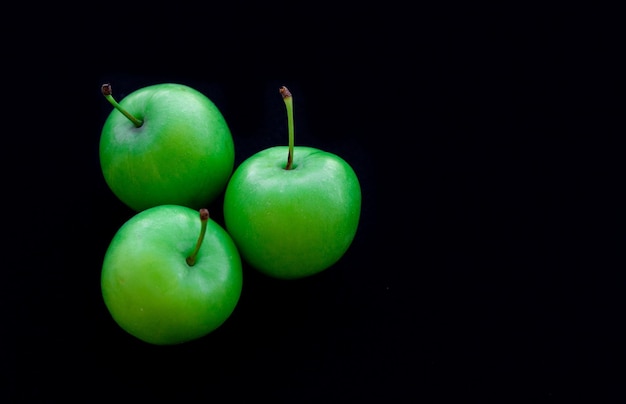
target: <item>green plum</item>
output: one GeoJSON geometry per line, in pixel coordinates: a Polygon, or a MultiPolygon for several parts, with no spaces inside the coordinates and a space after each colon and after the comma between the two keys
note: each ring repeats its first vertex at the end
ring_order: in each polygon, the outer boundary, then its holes
{"type": "Polygon", "coordinates": [[[200,338],[218,328],[228,319],[235,309],[240,297],[243,283],[242,262],[237,248],[230,236],[218,223],[208,217],[208,209],[195,210],[181,205],[160,205],[138,212],[121,226],[110,243],[104,257],[101,274],[101,289],[104,302],[115,322],[128,333],[143,341],[158,345],[173,345],[200,338]]]}
{"type": "Polygon", "coordinates": [[[163,204],[175,204],[197,209],[209,204],[222,194],[233,170],[235,152],[233,138],[226,120],[216,105],[205,95],[189,86],[173,83],[161,83],[140,88],[128,95],[118,103],[113,99],[110,83],[102,86],[103,94],[115,108],[108,116],[102,128],[99,146],[99,155],[103,176],[110,189],[124,203],[136,211],[163,204]]]}
{"type": "Polygon", "coordinates": [[[289,146],[275,146],[261,151],[249,157],[236,168],[226,188],[223,209],[225,226],[238,248],[243,259],[259,271],[273,277],[283,279],[295,279],[310,276],[325,270],[338,261],[345,253],[355,237],[360,218],[362,194],[358,178],[352,167],[338,155],[311,147],[294,145],[292,98],[285,86],[280,89],[287,107],[289,132],[289,146]]]}

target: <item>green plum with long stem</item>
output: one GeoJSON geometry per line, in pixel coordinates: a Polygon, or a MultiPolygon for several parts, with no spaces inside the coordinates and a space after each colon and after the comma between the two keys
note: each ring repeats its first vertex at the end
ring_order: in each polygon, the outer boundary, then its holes
{"type": "Polygon", "coordinates": [[[295,279],[311,276],[329,268],[343,256],[352,243],[359,225],[362,199],[360,183],[355,171],[344,159],[333,153],[306,146],[295,146],[295,132],[292,93],[283,85],[279,90],[286,105],[289,146],[274,146],[258,152],[249,157],[236,168],[226,188],[223,208],[225,227],[235,242],[243,259],[262,273],[280,279],[295,279]]]}
{"type": "Polygon", "coordinates": [[[198,209],[209,204],[222,194],[233,170],[235,153],[234,141],[228,125],[222,113],[213,101],[199,91],[186,85],[174,83],[163,83],[146,86],[131,93],[118,102],[113,98],[111,84],[102,85],[101,92],[114,108],[108,116],[102,128],[99,146],[99,155],[102,173],[107,184],[114,194],[125,204],[136,211],[163,204],[176,204],[198,209]]]}

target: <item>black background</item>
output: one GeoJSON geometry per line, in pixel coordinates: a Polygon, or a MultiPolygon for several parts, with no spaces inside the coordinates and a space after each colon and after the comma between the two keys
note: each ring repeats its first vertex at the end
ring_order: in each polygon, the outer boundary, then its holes
{"type": "MultiPolygon", "coordinates": [[[[36,70],[23,76],[23,58],[10,58],[17,79],[6,84],[19,90],[11,99],[17,107],[37,101],[39,108],[17,108],[12,119],[22,119],[11,136],[23,176],[8,175],[17,204],[8,210],[19,249],[12,249],[11,281],[4,286],[9,327],[5,328],[8,393],[18,402],[54,402],[134,399],[191,401],[356,402],[444,402],[452,398],[475,402],[552,402],[571,397],[618,398],[624,358],[622,258],[614,259],[624,238],[619,173],[623,171],[618,133],[599,114],[613,115],[615,107],[595,93],[611,80],[587,70],[588,63],[610,67],[612,54],[588,36],[591,27],[550,9],[529,16],[516,10],[400,10],[387,10],[284,10],[272,19],[257,17],[259,7],[231,15],[170,10],[167,14],[117,14],[104,10],[85,13],[62,33],[38,38],[36,48],[21,47],[17,54],[37,56],[36,70]],[[318,147],[339,154],[354,167],[364,191],[362,217],[354,243],[340,262],[317,276],[296,281],[274,281],[244,266],[244,289],[235,313],[223,326],[206,337],[178,346],[156,347],[134,339],[114,324],[101,299],[99,279],[103,255],[117,228],[133,214],[106,188],[98,162],[99,133],[111,107],[99,91],[103,82],[110,82],[117,99],[143,86],[163,82],[187,83],[215,101],[232,129],[237,163],[264,147],[287,143],[286,114],[277,88],[285,84],[294,95],[297,144],[318,147]]],[[[209,208],[220,221],[220,200],[209,208]]],[[[599,32],[611,35],[610,24],[599,32]]]]}

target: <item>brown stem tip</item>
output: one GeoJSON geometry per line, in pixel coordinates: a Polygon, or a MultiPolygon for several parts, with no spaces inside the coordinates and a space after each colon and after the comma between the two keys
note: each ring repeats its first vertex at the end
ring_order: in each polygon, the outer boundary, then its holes
{"type": "Polygon", "coordinates": [[[101,85],[101,90],[103,95],[106,96],[108,96],[112,94],[112,88],[110,84],[108,83],[101,85]]]}
{"type": "Polygon", "coordinates": [[[292,95],[288,89],[284,86],[282,86],[279,90],[283,98],[287,98],[292,96],[292,95]]]}
{"type": "Polygon", "coordinates": [[[204,220],[208,220],[209,216],[209,212],[208,209],[204,208],[203,208],[199,210],[200,215],[200,219],[204,221],[204,220]]]}

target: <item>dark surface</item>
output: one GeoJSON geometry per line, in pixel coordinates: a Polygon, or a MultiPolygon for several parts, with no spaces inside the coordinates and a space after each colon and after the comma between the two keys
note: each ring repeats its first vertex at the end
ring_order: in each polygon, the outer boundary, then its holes
{"type": "MultiPolygon", "coordinates": [[[[371,22],[349,30],[337,14],[329,23],[339,34],[304,40],[314,26],[290,25],[293,46],[285,57],[282,33],[262,41],[252,34],[221,53],[213,47],[164,46],[155,54],[147,44],[109,49],[103,62],[101,48],[45,47],[59,59],[61,73],[46,73],[36,89],[51,88],[59,99],[45,98],[43,112],[28,115],[31,132],[22,135],[28,157],[20,161],[36,171],[34,178],[17,182],[20,205],[10,216],[45,220],[18,226],[25,237],[36,236],[35,243],[23,241],[16,280],[5,288],[13,307],[7,316],[16,326],[6,328],[9,393],[26,402],[116,400],[127,396],[143,400],[263,401],[294,403],[343,402],[447,402],[554,402],[575,397],[621,399],[619,369],[623,368],[623,258],[614,258],[624,240],[624,215],[616,208],[623,200],[619,177],[623,144],[596,114],[615,110],[600,100],[589,104],[591,86],[581,79],[582,36],[551,35],[547,17],[530,20],[497,19],[471,23],[460,11],[455,15],[403,24],[399,15],[390,15],[391,32],[371,22]],[[209,96],[224,113],[235,139],[237,163],[264,147],[287,143],[286,116],[278,88],[285,84],[294,95],[297,144],[318,147],[341,155],[351,164],[362,182],[363,213],[355,241],[341,261],[316,277],[291,282],[273,280],[245,267],[243,295],[235,313],[222,327],[202,339],[172,347],[149,346],[128,335],[113,322],[102,301],[98,283],[103,255],[114,232],[133,214],[113,196],[102,179],[98,159],[99,132],[111,107],[100,93],[100,84],[110,81],[117,99],[145,85],[168,81],[189,84],[209,96]]],[[[219,201],[209,208],[219,218],[219,201]]],[[[124,25],[116,16],[110,23],[119,28],[124,25]]]]}

